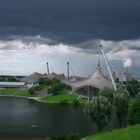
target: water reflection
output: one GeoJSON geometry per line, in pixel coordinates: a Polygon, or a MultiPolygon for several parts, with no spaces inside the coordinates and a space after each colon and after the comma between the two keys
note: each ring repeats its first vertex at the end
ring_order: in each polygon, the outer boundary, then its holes
{"type": "MultiPolygon", "coordinates": [[[[83,113],[82,108],[78,107],[74,107],[70,105],[63,106],[59,105],[48,105],[36,102],[36,101],[29,100],[21,98],[7,97],[0,97],[0,135],[3,136],[7,136],[5,135],[12,136],[48,136],[58,134],[62,134],[66,133],[77,132],[81,134],[82,136],[92,134],[97,132],[97,129],[95,125],[91,122],[88,119],[83,113]],[[41,127],[38,129],[34,129],[31,127],[35,124],[41,127]]],[[[111,127],[116,127],[116,126],[111,124],[111,127]]],[[[110,128],[110,124],[108,127],[110,128]]]]}

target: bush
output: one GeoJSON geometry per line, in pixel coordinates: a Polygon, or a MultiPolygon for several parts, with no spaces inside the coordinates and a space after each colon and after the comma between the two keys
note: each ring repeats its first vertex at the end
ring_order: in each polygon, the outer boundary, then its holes
{"type": "Polygon", "coordinates": [[[74,133],[70,134],[66,136],[66,140],[80,140],[81,138],[79,134],[77,133],[74,133]]]}
{"type": "Polygon", "coordinates": [[[29,94],[33,95],[36,91],[39,91],[43,89],[45,87],[42,85],[37,85],[39,86],[32,87],[28,90],[29,94]]]}
{"type": "Polygon", "coordinates": [[[49,140],[66,140],[66,135],[60,135],[58,136],[52,136],[46,139],[49,140]]]}
{"type": "Polygon", "coordinates": [[[140,98],[135,98],[137,99],[133,99],[130,106],[128,118],[130,124],[132,125],[140,123],[140,98]]]}
{"type": "Polygon", "coordinates": [[[28,90],[28,91],[30,95],[33,95],[35,93],[35,89],[33,87],[28,90]]]}
{"type": "Polygon", "coordinates": [[[71,133],[73,134],[64,135],[52,136],[46,139],[49,140],[80,140],[81,138],[79,134],[77,133],[71,133]]]}

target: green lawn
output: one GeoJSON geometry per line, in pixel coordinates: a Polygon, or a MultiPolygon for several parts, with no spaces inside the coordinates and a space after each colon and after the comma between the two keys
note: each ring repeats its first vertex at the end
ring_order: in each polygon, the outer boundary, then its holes
{"type": "Polygon", "coordinates": [[[25,136],[21,137],[12,137],[8,136],[10,137],[7,136],[5,137],[0,137],[0,140],[46,140],[46,138],[44,137],[34,137],[36,136],[32,137],[25,137],[27,136],[23,137],[25,136]]]}
{"type": "Polygon", "coordinates": [[[111,132],[107,132],[100,134],[102,133],[100,133],[96,135],[91,136],[84,138],[81,139],[84,140],[140,140],[140,125],[134,125],[136,126],[127,127],[129,128],[119,129],[115,130],[111,132]]]}
{"type": "MultiPolygon", "coordinates": [[[[77,100],[79,96],[78,95],[70,94],[66,91],[63,91],[57,95],[53,95],[40,98],[40,101],[48,103],[58,103],[62,101],[67,101],[68,103],[72,103],[76,98],[77,100]]],[[[81,99],[79,99],[80,102],[85,102],[81,99]]]]}
{"type": "Polygon", "coordinates": [[[21,96],[28,97],[31,95],[27,92],[29,91],[25,89],[0,89],[0,95],[13,96],[21,96]]]}

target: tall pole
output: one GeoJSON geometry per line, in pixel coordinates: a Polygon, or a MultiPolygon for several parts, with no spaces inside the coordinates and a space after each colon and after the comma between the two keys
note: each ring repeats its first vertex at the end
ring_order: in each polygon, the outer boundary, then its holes
{"type": "Polygon", "coordinates": [[[88,87],[88,104],[90,102],[89,91],[89,84],[88,87]]]}
{"type": "Polygon", "coordinates": [[[47,61],[46,65],[47,63],[47,72],[49,76],[49,63],[47,61]]]}
{"type": "Polygon", "coordinates": [[[105,61],[105,63],[107,67],[109,74],[109,75],[111,79],[111,81],[113,85],[115,92],[117,90],[115,82],[110,69],[107,59],[104,52],[103,47],[104,46],[100,45],[101,51],[105,61]]]}
{"type": "Polygon", "coordinates": [[[67,62],[67,74],[69,80],[69,62],[67,62]]]}

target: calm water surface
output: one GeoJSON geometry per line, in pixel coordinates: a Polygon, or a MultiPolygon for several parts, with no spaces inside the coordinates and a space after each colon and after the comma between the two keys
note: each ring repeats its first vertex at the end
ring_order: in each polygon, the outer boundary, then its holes
{"type": "Polygon", "coordinates": [[[77,132],[81,134],[83,136],[95,133],[97,132],[97,130],[94,124],[88,120],[88,119],[83,113],[83,112],[82,108],[78,107],[74,107],[70,105],[63,106],[61,105],[49,105],[41,103],[39,103],[35,101],[22,98],[12,97],[0,97],[0,136],[48,136],[52,135],[68,133],[77,132]],[[38,125],[41,127],[38,129],[34,129],[33,130],[32,125],[38,125]]]}
{"type": "Polygon", "coordinates": [[[78,132],[82,135],[85,135],[90,134],[96,131],[95,127],[94,126],[87,118],[82,112],[82,108],[70,106],[70,105],[63,106],[59,105],[49,105],[41,103],[39,103],[35,101],[21,98],[11,97],[0,97],[0,136],[30,136],[48,136],[58,134],[69,133],[74,132],[78,132]],[[33,130],[32,125],[38,125],[41,127],[38,129],[34,129],[33,130]]]}

